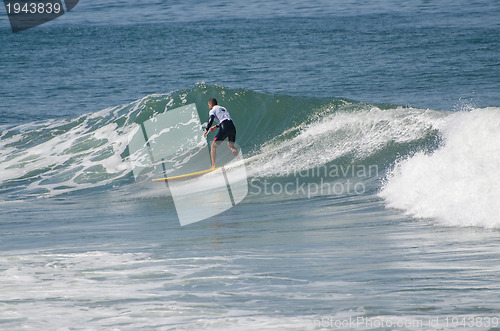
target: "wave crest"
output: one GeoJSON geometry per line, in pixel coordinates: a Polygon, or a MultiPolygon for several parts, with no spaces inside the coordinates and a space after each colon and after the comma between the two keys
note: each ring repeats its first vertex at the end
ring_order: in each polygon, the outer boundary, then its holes
{"type": "Polygon", "coordinates": [[[429,218],[438,220],[442,224],[452,226],[475,226],[487,228],[500,228],[500,185],[500,138],[500,108],[487,108],[464,112],[454,113],[447,118],[447,122],[442,129],[444,144],[431,154],[419,153],[398,162],[390,173],[380,193],[390,207],[403,210],[408,214],[418,218],[429,218]]]}

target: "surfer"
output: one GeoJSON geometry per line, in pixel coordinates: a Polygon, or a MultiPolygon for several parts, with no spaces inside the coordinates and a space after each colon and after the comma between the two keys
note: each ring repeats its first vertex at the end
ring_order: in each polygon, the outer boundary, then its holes
{"type": "Polygon", "coordinates": [[[216,151],[217,147],[228,137],[228,146],[232,153],[234,157],[238,157],[238,150],[234,146],[236,134],[236,130],[231,117],[229,113],[226,108],[219,106],[217,101],[215,98],[211,98],[208,102],[209,110],[209,120],[208,124],[204,133],[205,138],[209,131],[212,132],[219,128],[219,130],[211,146],[211,151],[212,169],[215,169],[216,151]],[[211,127],[214,121],[215,119],[219,123],[215,126],[211,127]]]}

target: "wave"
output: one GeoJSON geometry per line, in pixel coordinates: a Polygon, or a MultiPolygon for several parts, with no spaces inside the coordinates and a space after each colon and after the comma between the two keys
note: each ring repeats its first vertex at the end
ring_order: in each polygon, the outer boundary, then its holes
{"type": "Polygon", "coordinates": [[[500,228],[500,171],[500,108],[487,108],[455,113],[448,116],[446,122],[440,130],[443,136],[443,142],[439,148],[431,153],[420,152],[398,161],[390,172],[379,195],[386,200],[389,207],[400,209],[413,217],[434,219],[445,225],[456,226],[474,226],[488,228],[500,228]]]}
{"type": "Polygon", "coordinates": [[[136,130],[139,124],[157,115],[186,104],[196,103],[202,121],[208,119],[206,101],[210,96],[217,96],[224,105],[230,109],[238,129],[238,143],[249,153],[248,160],[254,176],[279,176],[292,170],[302,170],[324,164],[350,154],[359,157],[366,157],[392,144],[410,142],[425,136],[440,116],[438,112],[405,109],[400,107],[385,109],[341,99],[305,98],[280,95],[269,95],[249,90],[233,90],[218,86],[200,84],[191,89],[147,96],[129,104],[108,108],[98,112],[62,120],[50,120],[2,128],[0,139],[1,152],[0,157],[0,196],[14,199],[27,196],[50,196],[90,188],[104,187],[129,181],[131,169],[127,160],[129,135],[136,130]]]}
{"type": "Polygon", "coordinates": [[[408,153],[412,148],[424,149],[435,148],[439,140],[438,129],[446,113],[427,110],[404,108],[400,107],[384,109],[375,106],[345,102],[342,106],[336,105],[329,105],[318,113],[314,113],[314,117],[298,125],[288,129],[273,139],[263,144],[256,157],[262,164],[259,168],[257,174],[263,176],[289,175],[326,165],[346,165],[356,162],[366,165],[373,163],[386,167],[388,161],[393,161],[395,156],[401,153],[408,153]]]}
{"type": "Polygon", "coordinates": [[[363,178],[371,182],[389,207],[400,209],[415,217],[435,218],[452,225],[474,225],[490,227],[498,226],[498,189],[492,185],[499,179],[492,169],[499,165],[498,108],[469,111],[436,111],[389,105],[371,105],[338,98],[309,98],[281,95],[271,95],[245,89],[230,89],[220,86],[199,84],[190,89],[150,95],[130,103],[71,118],[0,127],[0,201],[59,195],[88,190],[104,191],[116,186],[126,190],[134,180],[128,150],[129,137],[143,122],[169,110],[195,102],[202,121],[208,120],[207,99],[215,97],[230,110],[237,128],[237,141],[244,151],[249,178],[271,178],[276,181],[302,174],[316,168],[318,173],[305,180],[316,180],[320,169],[339,169],[335,176],[318,175],[335,182],[341,177],[356,177],[355,167],[377,165],[377,171],[363,178]]]}
{"type": "Polygon", "coordinates": [[[400,133],[399,141],[410,141],[421,133],[422,128],[408,129],[408,125],[427,125],[416,118],[403,118],[407,111],[401,108],[386,111],[341,99],[304,98],[279,95],[269,95],[249,90],[234,90],[212,85],[199,84],[191,89],[147,96],[129,104],[108,108],[98,112],[62,120],[50,120],[0,128],[0,197],[14,199],[29,196],[51,196],[78,190],[115,185],[131,179],[127,145],[129,136],[143,122],[157,115],[186,104],[196,103],[202,121],[208,119],[207,99],[216,95],[224,105],[230,109],[238,129],[238,143],[253,156],[249,161],[260,173],[284,166],[293,155],[294,164],[302,168],[330,161],[346,153],[356,151],[361,154],[376,150],[400,133]]]}

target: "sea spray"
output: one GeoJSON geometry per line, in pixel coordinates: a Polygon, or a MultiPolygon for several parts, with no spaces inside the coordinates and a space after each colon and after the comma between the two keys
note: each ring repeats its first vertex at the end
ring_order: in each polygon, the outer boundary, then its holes
{"type": "Polygon", "coordinates": [[[438,220],[441,224],[453,226],[475,226],[487,228],[500,228],[500,108],[487,108],[464,112],[459,112],[449,116],[448,121],[442,129],[444,142],[440,148],[430,154],[421,152],[398,162],[390,173],[380,193],[390,207],[400,209],[417,218],[428,218],[438,220]]]}

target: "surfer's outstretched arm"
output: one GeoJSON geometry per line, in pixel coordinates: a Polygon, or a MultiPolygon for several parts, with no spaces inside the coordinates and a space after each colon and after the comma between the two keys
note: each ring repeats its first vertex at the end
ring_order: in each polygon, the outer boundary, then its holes
{"type": "Polygon", "coordinates": [[[212,132],[216,129],[217,125],[215,127],[211,127],[214,121],[215,117],[216,116],[212,115],[211,114],[210,119],[206,127],[206,129],[204,133],[204,136],[205,138],[209,131],[212,132]]]}

